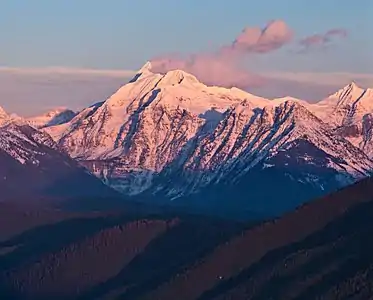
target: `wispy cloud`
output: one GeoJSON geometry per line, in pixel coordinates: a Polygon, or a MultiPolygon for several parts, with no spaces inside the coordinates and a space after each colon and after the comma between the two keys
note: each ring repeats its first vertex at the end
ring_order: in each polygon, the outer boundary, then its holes
{"type": "Polygon", "coordinates": [[[347,37],[347,30],[342,28],[335,28],[329,30],[324,33],[311,35],[300,40],[299,43],[300,49],[298,49],[298,53],[305,53],[311,50],[316,49],[324,48],[334,42],[338,39],[347,37]]]}
{"type": "MultiPolygon", "coordinates": [[[[250,72],[245,65],[246,58],[252,55],[264,54],[278,50],[284,46],[293,42],[294,36],[293,30],[282,20],[275,20],[268,23],[264,28],[254,27],[247,27],[230,43],[222,46],[211,53],[199,53],[190,55],[185,57],[178,55],[166,55],[152,59],[153,71],[163,73],[175,69],[180,69],[193,74],[201,81],[207,84],[229,87],[235,86],[243,89],[259,87],[265,84],[268,86],[267,77],[262,74],[250,72]]],[[[296,49],[290,52],[303,53],[307,53],[312,50],[323,49],[333,44],[339,39],[347,37],[347,31],[342,28],[332,28],[323,33],[311,35],[303,38],[292,44],[296,49]]]]}
{"type": "Polygon", "coordinates": [[[291,41],[293,37],[293,32],[283,20],[275,20],[268,23],[264,28],[252,27],[247,27],[230,43],[221,47],[212,53],[199,53],[190,55],[186,57],[175,55],[166,55],[152,59],[152,67],[154,72],[164,73],[170,70],[177,69],[181,69],[194,75],[201,81],[207,84],[229,87],[235,86],[242,88],[246,88],[259,85],[263,82],[260,76],[250,73],[246,68],[242,67],[244,61],[247,56],[251,54],[261,54],[271,52],[277,50],[291,41]]]}
{"type": "Polygon", "coordinates": [[[244,29],[241,33],[234,41],[231,45],[222,48],[229,53],[233,54],[237,52],[241,54],[248,53],[265,53],[270,52],[276,50],[280,48],[291,41],[293,37],[293,32],[284,21],[280,20],[275,20],[270,22],[262,29],[255,27],[248,27],[244,29]]]}
{"type": "Polygon", "coordinates": [[[18,68],[0,67],[0,105],[10,112],[28,116],[37,114],[56,107],[62,106],[77,110],[96,102],[105,100],[122,85],[126,83],[136,72],[129,70],[98,70],[90,69],[60,68],[56,67],[50,68],[18,68]]]}

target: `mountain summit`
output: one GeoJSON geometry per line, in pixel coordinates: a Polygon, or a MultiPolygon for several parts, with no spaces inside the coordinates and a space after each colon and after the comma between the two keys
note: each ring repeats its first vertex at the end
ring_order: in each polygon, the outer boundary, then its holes
{"type": "Polygon", "coordinates": [[[0,108],[0,127],[4,126],[10,123],[15,122],[21,123],[24,121],[23,118],[22,118],[15,114],[8,114],[1,106],[0,108]]]}
{"type": "Polygon", "coordinates": [[[6,121],[9,117],[9,116],[5,110],[1,107],[0,108],[0,124],[6,121]]]}
{"type": "Polygon", "coordinates": [[[137,73],[140,74],[151,72],[152,65],[150,61],[147,61],[138,71],[137,73]]]}
{"type": "Polygon", "coordinates": [[[344,137],[357,147],[363,150],[368,156],[373,157],[373,142],[372,138],[373,114],[373,89],[364,89],[358,86],[356,83],[352,82],[329,97],[315,104],[309,106],[310,110],[316,115],[332,126],[332,127],[336,132],[344,137]]]}
{"type": "Polygon", "coordinates": [[[338,104],[340,105],[349,101],[353,101],[360,97],[364,92],[365,90],[361,88],[353,81],[352,82],[341,89],[331,96],[331,98],[335,98],[338,99],[338,104]]]}

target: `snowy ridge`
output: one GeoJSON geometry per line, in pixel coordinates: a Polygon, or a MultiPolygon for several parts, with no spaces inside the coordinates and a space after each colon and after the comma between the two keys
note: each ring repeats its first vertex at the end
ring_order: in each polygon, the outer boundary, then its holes
{"type": "Polygon", "coordinates": [[[38,131],[31,127],[27,125],[18,124],[14,123],[11,123],[1,128],[0,129],[0,150],[5,151],[9,155],[18,161],[23,164],[29,163],[34,164],[39,164],[38,156],[42,156],[46,154],[41,150],[41,146],[45,147],[49,147],[52,149],[57,149],[57,146],[50,136],[42,132],[38,131]]]}
{"type": "Polygon", "coordinates": [[[193,76],[182,71],[176,70],[163,75],[152,73],[148,71],[122,87],[113,95],[105,101],[82,111],[68,123],[58,126],[47,127],[46,131],[68,151],[74,157],[81,159],[104,159],[117,157],[129,150],[124,145],[128,146],[137,128],[141,128],[145,134],[152,134],[152,129],[139,124],[146,121],[143,116],[151,116],[153,123],[161,117],[167,124],[173,120],[172,115],[179,116],[185,109],[192,118],[197,118],[197,128],[191,129],[190,135],[208,118],[216,119],[231,105],[239,103],[247,98],[255,103],[255,105],[267,103],[268,100],[253,96],[238,89],[228,89],[217,87],[209,87],[202,84],[193,76]]]}
{"type": "Polygon", "coordinates": [[[5,126],[10,123],[15,122],[21,123],[24,121],[23,118],[22,118],[15,114],[11,114],[9,115],[1,106],[0,109],[0,127],[5,126]]]}
{"type": "Polygon", "coordinates": [[[373,144],[371,132],[372,127],[373,101],[373,89],[363,89],[356,85],[356,83],[352,82],[329,97],[313,105],[309,105],[309,109],[316,115],[332,126],[334,130],[347,139],[354,145],[363,150],[368,156],[373,157],[373,144]]]}
{"type": "MultiPolygon", "coordinates": [[[[266,163],[281,152],[287,152],[293,146],[295,141],[302,140],[313,145],[324,153],[327,158],[327,164],[319,167],[331,168],[344,175],[344,183],[353,181],[368,175],[373,165],[371,160],[364,154],[338,135],[330,132],[328,126],[299,104],[295,102],[288,101],[277,107],[270,106],[259,111],[246,103],[237,106],[228,113],[225,119],[221,121],[213,132],[200,140],[196,148],[182,164],[178,162],[179,170],[172,165],[167,176],[172,176],[172,173],[185,175],[178,189],[173,188],[168,194],[174,198],[178,196],[184,196],[188,193],[198,192],[198,190],[211,184],[217,184],[229,177],[234,181],[238,180],[257,165],[262,164],[265,169],[274,165],[266,163]]],[[[292,159],[302,160],[307,164],[317,164],[317,159],[306,153],[298,153],[298,157],[292,159]]],[[[166,185],[163,189],[168,189],[166,185]]]]}
{"type": "Polygon", "coordinates": [[[309,104],[301,100],[288,97],[270,100],[255,96],[236,88],[229,89],[203,85],[192,75],[180,70],[174,70],[164,74],[151,73],[151,64],[147,63],[132,80],[106,100],[84,109],[68,122],[54,126],[49,126],[44,129],[58,144],[63,149],[111,186],[124,193],[134,195],[146,192],[157,193],[161,191],[171,198],[197,192],[206,187],[227,181],[234,182],[256,169],[293,168],[286,173],[296,181],[307,182],[324,189],[327,181],[330,186],[342,186],[369,174],[373,167],[372,161],[359,149],[342,137],[335,128],[335,123],[325,118],[332,116],[337,123],[338,113],[323,115],[326,105],[332,113],[351,102],[357,103],[370,93],[366,93],[357,102],[352,100],[360,93],[355,86],[351,86],[316,104],[309,104]],[[302,177],[293,174],[295,170],[302,170],[302,177]],[[319,172],[327,174],[322,177],[319,172]]]}
{"type": "Polygon", "coordinates": [[[69,122],[76,114],[75,112],[64,107],[60,107],[47,112],[46,113],[39,116],[28,118],[26,120],[30,125],[35,127],[37,128],[41,128],[49,126],[53,126],[63,124],[69,122]]]}
{"type": "Polygon", "coordinates": [[[335,126],[340,126],[349,124],[361,118],[362,114],[373,111],[373,102],[371,101],[372,91],[362,89],[352,82],[329,97],[313,105],[308,106],[314,113],[327,120],[327,122],[335,126]]]}

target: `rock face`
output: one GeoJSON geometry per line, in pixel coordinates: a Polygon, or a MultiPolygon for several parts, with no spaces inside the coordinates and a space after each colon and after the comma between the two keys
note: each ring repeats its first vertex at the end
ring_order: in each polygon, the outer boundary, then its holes
{"type": "MultiPolygon", "coordinates": [[[[150,71],[151,66],[148,62],[130,82],[122,87],[107,100],[84,109],[68,122],[54,126],[49,126],[44,129],[56,141],[59,146],[109,185],[128,195],[168,201],[175,203],[193,203],[204,206],[215,202],[219,208],[232,191],[243,195],[237,207],[243,204],[245,208],[275,213],[282,207],[287,209],[307,199],[338,188],[370,174],[373,165],[371,160],[363,151],[366,147],[348,141],[356,128],[345,120],[360,120],[362,108],[351,108],[349,113],[345,112],[351,100],[359,94],[357,86],[348,87],[316,105],[310,105],[296,99],[277,99],[273,101],[255,96],[235,88],[229,89],[205,86],[193,76],[177,69],[164,74],[155,74],[150,71]],[[277,197],[288,197],[289,191],[293,191],[294,197],[290,196],[286,204],[281,204],[277,197]],[[350,124],[345,131],[351,135],[341,134],[343,124],[350,124]],[[319,113],[329,107],[328,119],[319,113]],[[302,197],[295,197],[297,192],[302,197]]],[[[369,121],[363,113],[367,128],[369,121]]]]}

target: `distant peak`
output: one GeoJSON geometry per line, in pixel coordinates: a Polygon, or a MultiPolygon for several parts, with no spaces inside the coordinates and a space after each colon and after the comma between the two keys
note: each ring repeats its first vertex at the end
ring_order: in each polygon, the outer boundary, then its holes
{"type": "Polygon", "coordinates": [[[356,86],[358,85],[354,82],[356,81],[350,81],[352,82],[348,85],[352,86],[356,86]]]}
{"type": "Polygon", "coordinates": [[[0,117],[3,116],[8,116],[7,112],[0,106],[0,117]]]}
{"type": "Polygon", "coordinates": [[[59,107],[55,108],[47,112],[46,115],[51,116],[52,116],[63,113],[68,112],[72,112],[72,110],[71,110],[66,107],[59,107]]]}
{"type": "Polygon", "coordinates": [[[137,72],[137,74],[141,74],[143,73],[150,72],[152,67],[152,65],[150,61],[147,61],[137,72]]]}
{"type": "Polygon", "coordinates": [[[136,73],[136,74],[129,82],[129,83],[133,83],[137,81],[139,79],[144,77],[145,76],[154,74],[151,71],[152,65],[150,61],[147,61],[136,73]]]}
{"type": "Polygon", "coordinates": [[[0,108],[0,126],[5,126],[3,125],[9,124],[15,122],[19,122],[24,119],[20,117],[16,114],[12,113],[13,114],[8,114],[1,106],[0,108]]]}
{"type": "Polygon", "coordinates": [[[352,82],[345,86],[344,89],[362,89],[355,83],[357,82],[353,81],[352,82]]]}
{"type": "Polygon", "coordinates": [[[68,110],[70,110],[66,107],[62,106],[60,107],[56,107],[51,110],[51,111],[62,112],[68,110]]]}
{"type": "Polygon", "coordinates": [[[351,82],[343,88],[347,89],[358,90],[362,90],[364,89],[360,87],[355,81],[351,81],[351,82]]]}
{"type": "Polygon", "coordinates": [[[365,90],[361,88],[355,83],[357,82],[353,81],[352,82],[348,84],[342,88],[332,95],[331,96],[339,99],[343,102],[340,103],[343,103],[349,99],[351,99],[353,100],[359,97],[364,91],[365,90]]]}
{"type": "Polygon", "coordinates": [[[57,125],[65,123],[69,121],[74,117],[76,116],[76,112],[73,111],[65,107],[57,107],[55,108],[50,110],[40,115],[28,118],[27,119],[28,124],[37,128],[44,128],[42,127],[57,125]]]}

